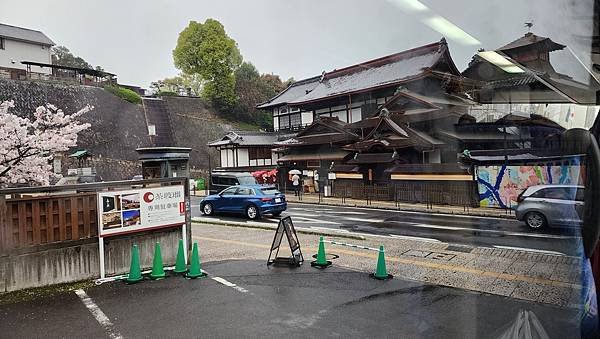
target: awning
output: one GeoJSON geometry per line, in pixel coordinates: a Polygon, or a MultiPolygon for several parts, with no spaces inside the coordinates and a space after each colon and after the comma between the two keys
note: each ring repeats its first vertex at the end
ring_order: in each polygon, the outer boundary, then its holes
{"type": "Polygon", "coordinates": [[[341,164],[334,164],[334,165],[331,169],[332,172],[338,172],[351,173],[355,173],[359,172],[359,166],[355,165],[341,164]]]}
{"type": "Polygon", "coordinates": [[[341,160],[350,154],[350,152],[344,151],[336,151],[334,152],[320,152],[300,154],[289,154],[279,158],[277,161],[279,162],[292,161],[317,160],[341,160]]]}

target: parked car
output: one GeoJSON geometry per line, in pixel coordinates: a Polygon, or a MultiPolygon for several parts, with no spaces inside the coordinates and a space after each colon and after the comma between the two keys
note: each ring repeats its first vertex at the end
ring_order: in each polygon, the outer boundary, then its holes
{"type": "Polygon", "coordinates": [[[210,194],[216,194],[227,188],[231,186],[240,185],[252,185],[257,184],[256,180],[250,173],[244,172],[212,172],[211,177],[209,189],[210,194]]]}
{"type": "Polygon", "coordinates": [[[516,210],[516,219],[526,222],[527,226],[533,229],[540,229],[546,226],[581,226],[582,224],[584,197],[584,187],[573,185],[538,185],[529,187],[519,195],[517,199],[518,203],[516,210]]]}
{"type": "Polygon", "coordinates": [[[279,216],[287,207],[285,195],[278,191],[275,187],[256,185],[242,185],[229,187],[217,194],[208,196],[203,199],[200,204],[201,211],[206,215],[222,212],[243,214],[250,219],[256,219],[266,214],[270,214],[274,216],[279,216]]]}

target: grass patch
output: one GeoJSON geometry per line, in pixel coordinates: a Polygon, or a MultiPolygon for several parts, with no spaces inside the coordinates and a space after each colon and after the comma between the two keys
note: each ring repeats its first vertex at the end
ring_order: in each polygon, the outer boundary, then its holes
{"type": "Polygon", "coordinates": [[[0,305],[24,302],[40,298],[49,297],[54,295],[67,293],[79,289],[86,289],[95,285],[92,280],[85,280],[76,282],[59,284],[26,289],[10,292],[0,293],[0,305]]]}

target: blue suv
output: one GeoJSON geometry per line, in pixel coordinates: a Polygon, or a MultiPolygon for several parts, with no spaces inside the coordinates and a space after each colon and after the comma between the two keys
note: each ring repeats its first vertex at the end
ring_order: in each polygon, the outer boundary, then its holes
{"type": "Polygon", "coordinates": [[[279,216],[287,207],[285,196],[274,187],[255,185],[240,185],[226,188],[218,194],[206,196],[201,202],[200,207],[204,215],[211,215],[218,212],[235,213],[240,213],[253,220],[259,218],[263,215],[268,214],[275,216],[279,216]]]}

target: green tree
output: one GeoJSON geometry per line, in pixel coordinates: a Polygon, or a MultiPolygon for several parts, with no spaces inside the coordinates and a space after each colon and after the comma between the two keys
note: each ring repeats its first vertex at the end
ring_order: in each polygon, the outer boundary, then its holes
{"type": "Polygon", "coordinates": [[[223,26],[218,20],[208,19],[203,23],[193,21],[179,34],[177,45],[173,52],[175,66],[186,74],[200,76],[205,82],[201,92],[204,98],[212,102],[217,109],[223,112],[231,111],[236,102],[235,89],[235,78],[233,72],[238,68],[242,61],[242,57],[235,41],[227,35],[223,26]]]}
{"type": "Polygon", "coordinates": [[[78,56],[73,55],[67,47],[63,46],[55,46],[51,48],[52,56],[52,64],[56,65],[72,67],[81,68],[93,69],[93,66],[86,61],[82,58],[78,56]]]}
{"type": "Polygon", "coordinates": [[[270,113],[256,109],[256,105],[268,100],[279,93],[286,87],[282,82],[279,76],[271,74],[260,74],[254,65],[248,62],[243,62],[235,72],[235,91],[238,101],[234,110],[234,118],[260,126],[264,128],[272,128],[272,118],[270,113]]]}

